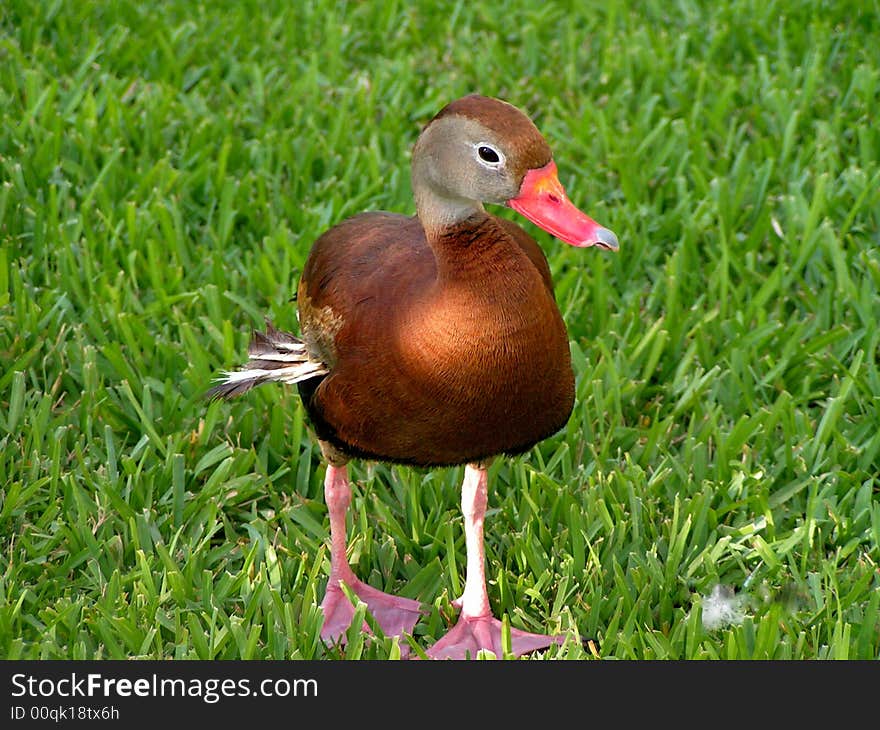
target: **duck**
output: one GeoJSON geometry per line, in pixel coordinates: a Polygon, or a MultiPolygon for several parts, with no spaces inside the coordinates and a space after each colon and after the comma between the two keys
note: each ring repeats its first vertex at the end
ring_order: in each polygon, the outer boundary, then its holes
{"type": "Polygon", "coordinates": [[[459,613],[456,623],[424,653],[434,659],[470,659],[487,650],[500,657],[506,648],[516,657],[564,642],[564,635],[545,635],[509,628],[509,645],[502,646],[502,622],[493,614],[487,590],[484,526],[489,496],[489,467],[495,458],[521,455],[565,426],[574,407],[575,387],[567,329],[555,300],[550,268],[540,245],[521,225],[487,211],[485,205],[507,206],[555,238],[576,247],[618,251],[618,237],[573,205],[564,189],[548,143],[526,113],[504,100],[472,93],[447,104],[422,128],[411,154],[411,179],[416,215],[376,211],[360,213],[334,225],[315,240],[303,268],[295,297],[300,335],[278,330],[267,319],[265,331],[254,331],[244,366],[221,374],[209,393],[216,398],[236,397],[263,383],[295,384],[326,466],[324,493],[330,527],[330,571],[322,604],[322,640],[343,643],[356,611],[346,592],[363,602],[385,636],[410,636],[425,610],[418,600],[388,594],[358,579],[347,559],[346,516],[352,497],[347,464],[354,459],[400,464],[423,469],[464,466],[461,502],[466,551],[465,587],[453,604],[459,613]]]}

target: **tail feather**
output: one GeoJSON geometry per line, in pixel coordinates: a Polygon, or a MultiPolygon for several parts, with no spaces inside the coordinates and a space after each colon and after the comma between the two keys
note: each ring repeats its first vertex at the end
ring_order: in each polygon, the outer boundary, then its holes
{"type": "Polygon", "coordinates": [[[323,362],[311,358],[305,343],[293,335],[276,329],[268,320],[266,333],[255,331],[248,349],[249,360],[240,370],[223,372],[218,383],[208,391],[207,396],[213,399],[234,397],[242,394],[254,387],[269,382],[280,382],[291,384],[317,376],[326,374],[330,371],[323,362]]]}

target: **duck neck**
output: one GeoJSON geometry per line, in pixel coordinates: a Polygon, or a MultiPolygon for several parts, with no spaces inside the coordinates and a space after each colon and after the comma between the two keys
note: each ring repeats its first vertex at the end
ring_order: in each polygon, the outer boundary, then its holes
{"type": "Polygon", "coordinates": [[[480,202],[465,198],[442,194],[433,189],[429,183],[422,181],[421,176],[414,174],[413,189],[418,217],[426,233],[429,243],[448,230],[476,215],[485,215],[485,210],[480,202]]]}
{"type": "Polygon", "coordinates": [[[437,265],[438,282],[441,286],[455,282],[468,282],[482,291],[497,274],[502,274],[513,282],[517,277],[518,266],[514,265],[518,257],[524,259],[520,263],[526,264],[525,258],[493,217],[482,209],[473,212],[467,217],[440,228],[426,228],[427,240],[433,251],[437,265]]]}
{"type": "Polygon", "coordinates": [[[459,278],[470,271],[477,271],[478,265],[487,266],[491,257],[491,250],[498,241],[493,232],[492,220],[479,201],[440,194],[428,184],[420,181],[420,176],[414,175],[414,194],[418,217],[437,262],[438,276],[439,281],[459,278]]]}

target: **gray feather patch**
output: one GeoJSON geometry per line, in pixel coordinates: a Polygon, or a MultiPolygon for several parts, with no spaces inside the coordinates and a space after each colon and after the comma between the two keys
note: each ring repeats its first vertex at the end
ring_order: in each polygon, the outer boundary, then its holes
{"type": "Polygon", "coordinates": [[[248,349],[249,361],[238,370],[224,372],[207,394],[211,398],[231,398],[242,394],[254,387],[269,382],[280,382],[291,384],[314,377],[327,374],[329,370],[325,363],[312,358],[305,343],[292,334],[278,330],[267,320],[266,332],[255,331],[248,349]]]}

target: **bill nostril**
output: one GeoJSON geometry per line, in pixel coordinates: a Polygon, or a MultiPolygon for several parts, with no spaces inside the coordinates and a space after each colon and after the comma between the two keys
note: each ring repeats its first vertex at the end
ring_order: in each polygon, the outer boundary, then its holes
{"type": "Polygon", "coordinates": [[[558,195],[552,194],[548,194],[549,200],[554,203],[560,203],[561,201],[558,195]]]}

